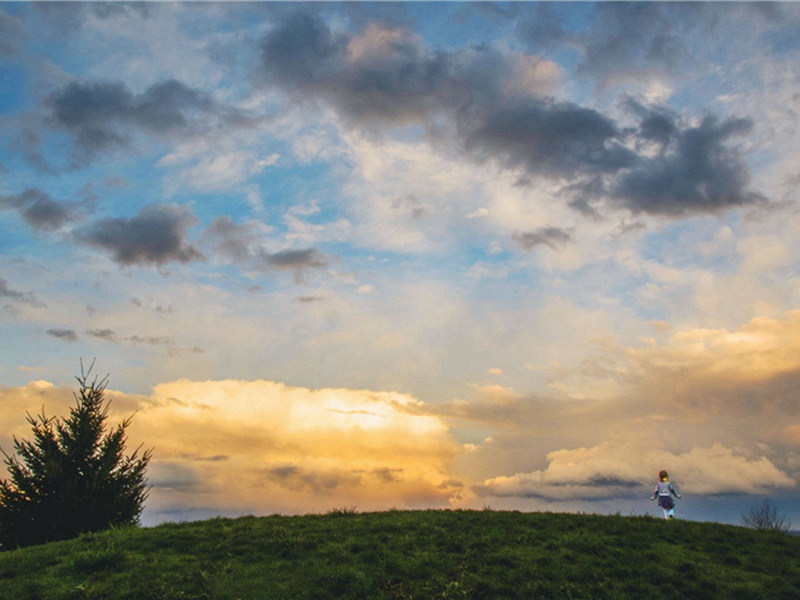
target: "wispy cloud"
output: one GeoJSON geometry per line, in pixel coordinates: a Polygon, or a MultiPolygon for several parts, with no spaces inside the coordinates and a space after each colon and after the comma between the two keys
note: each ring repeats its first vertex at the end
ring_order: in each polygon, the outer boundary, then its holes
{"type": "Polygon", "coordinates": [[[13,288],[4,278],[0,277],[0,298],[4,298],[13,302],[24,304],[36,307],[45,307],[36,297],[34,293],[30,292],[23,292],[13,288]]]}

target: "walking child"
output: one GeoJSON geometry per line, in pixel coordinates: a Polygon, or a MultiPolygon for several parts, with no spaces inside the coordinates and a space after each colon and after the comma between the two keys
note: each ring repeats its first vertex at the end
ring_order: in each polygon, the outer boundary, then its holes
{"type": "Polygon", "coordinates": [[[663,469],[659,474],[659,480],[650,499],[653,500],[658,496],[658,505],[662,508],[665,519],[674,519],[674,512],[675,504],[672,495],[680,499],[682,497],[674,488],[669,479],[668,473],[663,469]]]}

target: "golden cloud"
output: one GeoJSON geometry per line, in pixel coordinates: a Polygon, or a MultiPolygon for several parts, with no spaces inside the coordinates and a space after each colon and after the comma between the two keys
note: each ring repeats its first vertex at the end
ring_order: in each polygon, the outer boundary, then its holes
{"type": "MultiPolygon", "coordinates": [[[[318,512],[341,506],[355,506],[362,510],[424,506],[447,506],[458,500],[464,486],[449,474],[450,463],[463,449],[440,418],[424,414],[424,402],[400,393],[342,389],[307,389],[266,381],[179,381],[156,385],[151,396],[137,396],[111,391],[113,421],[136,412],[129,431],[129,451],[140,444],[154,448],[154,457],[147,472],[152,489],[145,510],[145,521],[154,522],[177,515],[318,512]]],[[[65,415],[73,402],[71,390],[38,381],[23,387],[0,389],[1,429],[28,440],[31,431],[25,420],[26,411],[44,408],[48,415],[65,415]]],[[[7,452],[11,450],[10,435],[1,441],[7,452]]]]}
{"type": "Polygon", "coordinates": [[[155,386],[148,405],[137,414],[131,433],[155,448],[153,501],[157,511],[183,506],[213,506],[225,512],[299,512],[318,511],[345,504],[369,509],[423,505],[447,505],[457,499],[462,486],[448,474],[449,464],[462,449],[439,418],[420,413],[421,401],[399,393],[341,389],[312,390],[266,381],[180,381],[155,386]]]}
{"type": "Polygon", "coordinates": [[[701,329],[677,331],[660,344],[653,341],[644,348],[605,348],[607,354],[597,354],[574,371],[561,373],[559,394],[552,397],[499,395],[495,389],[480,389],[477,400],[445,403],[441,415],[460,421],[492,426],[492,440],[478,445],[470,456],[457,459],[455,471],[482,482],[474,488],[481,497],[538,498],[556,500],[612,498],[640,494],[654,472],[667,467],[694,494],[761,493],[771,489],[794,487],[800,471],[790,448],[800,443],[800,419],[795,392],[800,381],[800,311],[791,311],[779,318],[758,317],[737,330],[701,329]]]}
{"type": "Polygon", "coordinates": [[[690,372],[695,378],[718,379],[737,382],[757,381],[800,370],[800,310],[786,312],[783,318],[765,317],[755,318],[737,331],[730,331],[726,329],[695,329],[678,331],[663,345],[656,345],[641,349],[630,349],[627,354],[633,361],[643,367],[669,372],[690,372]]]}

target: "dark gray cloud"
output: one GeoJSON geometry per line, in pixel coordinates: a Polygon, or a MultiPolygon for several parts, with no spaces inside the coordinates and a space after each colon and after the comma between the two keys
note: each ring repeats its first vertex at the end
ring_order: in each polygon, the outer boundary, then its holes
{"type": "Polygon", "coordinates": [[[614,173],[635,163],[635,155],[620,144],[619,133],[613,121],[594,110],[580,107],[570,103],[560,103],[547,99],[532,98],[511,106],[486,108],[480,122],[461,128],[465,135],[465,144],[468,151],[481,157],[497,160],[509,168],[522,167],[529,175],[543,175],[549,177],[569,177],[582,174],[614,173]]]}
{"type": "Polygon", "coordinates": [[[697,212],[714,212],[731,207],[755,203],[763,199],[757,194],[747,190],[749,173],[740,154],[726,143],[732,138],[744,135],[750,131],[752,124],[748,119],[731,119],[720,121],[713,117],[707,117],[697,126],[680,130],[664,115],[653,114],[642,121],[642,137],[660,142],[663,150],[654,158],[640,157],[635,166],[619,178],[612,191],[614,197],[635,213],[642,212],[677,216],[697,212]]]}
{"type": "Polygon", "coordinates": [[[57,230],[67,223],[75,219],[76,213],[74,205],[53,200],[47,193],[37,189],[29,189],[21,193],[11,196],[0,196],[0,210],[16,210],[34,230],[57,230]]]}
{"type": "Polygon", "coordinates": [[[346,57],[346,38],[342,36],[336,38],[324,22],[316,15],[296,13],[267,35],[263,41],[261,49],[266,74],[283,84],[321,88],[335,80],[341,73],[343,61],[346,57]]]}
{"type": "Polygon", "coordinates": [[[509,67],[499,54],[490,48],[478,47],[450,54],[430,51],[405,32],[395,30],[385,36],[385,41],[365,43],[363,50],[352,51],[353,36],[333,33],[319,16],[299,13],[287,19],[267,35],[261,44],[262,76],[295,94],[297,98],[323,100],[335,106],[341,117],[364,128],[376,124],[398,124],[421,121],[433,126],[436,116],[470,105],[475,96],[496,95],[502,74],[508,74],[509,67]]]}
{"type": "Polygon", "coordinates": [[[78,342],[78,335],[74,329],[48,329],[46,334],[67,342],[78,342]]]}
{"type": "MultiPolygon", "coordinates": [[[[374,132],[411,122],[423,127],[429,138],[443,147],[459,149],[476,162],[492,161],[504,168],[519,171],[525,183],[541,177],[562,182],[565,201],[588,216],[599,218],[597,200],[612,198],[612,205],[636,212],[670,215],[710,212],[756,202],[760,198],[748,189],[749,173],[741,153],[731,146],[734,136],[747,134],[750,123],[747,119],[718,120],[711,114],[700,125],[684,126],[669,109],[628,102],[629,113],[639,122],[635,127],[621,126],[615,119],[596,110],[525,91],[514,85],[516,57],[482,45],[451,52],[429,50],[415,36],[398,29],[382,29],[374,23],[357,34],[334,32],[317,14],[294,14],[268,33],[260,47],[263,78],[296,98],[331,106],[347,124],[374,132]]],[[[596,23],[613,22],[615,14],[623,14],[628,26],[641,25],[642,30],[630,34],[640,38],[634,45],[624,40],[595,40],[587,33],[581,42],[599,56],[586,58],[585,69],[600,72],[604,67],[599,61],[635,63],[643,46],[647,65],[660,64],[665,70],[679,54],[676,41],[658,33],[658,23],[674,17],[667,7],[638,5],[597,8],[596,23]]],[[[549,44],[564,45],[572,35],[558,28],[555,18],[542,25],[549,44]]]]}
{"type": "Polygon", "coordinates": [[[64,341],[71,342],[76,342],[78,339],[78,335],[74,330],[70,329],[49,329],[47,331],[48,335],[64,341]]]}
{"type": "Polygon", "coordinates": [[[531,250],[535,247],[541,245],[545,245],[555,250],[559,250],[572,240],[572,235],[567,231],[563,229],[554,227],[547,227],[528,232],[515,232],[512,237],[515,241],[527,250],[531,250]]]}
{"type": "Polygon", "coordinates": [[[104,81],[84,82],[72,81],[48,97],[47,105],[51,112],[51,125],[69,132],[74,141],[74,166],[82,166],[100,153],[130,147],[136,134],[143,133],[153,136],[189,136],[208,132],[217,127],[241,127],[255,122],[242,112],[216,103],[207,93],[191,88],[176,80],[168,80],[154,84],[140,94],[133,93],[124,83],[104,81]]]}
{"type": "Polygon", "coordinates": [[[640,120],[636,134],[641,142],[650,142],[658,144],[662,153],[668,145],[680,132],[677,124],[678,116],[675,112],[666,107],[656,106],[645,106],[631,98],[627,98],[623,105],[640,120]]]}
{"type": "Polygon", "coordinates": [[[187,228],[197,223],[197,219],[188,208],[175,205],[151,205],[143,208],[134,218],[111,218],[100,220],[75,232],[76,240],[82,243],[103,249],[111,253],[114,261],[124,266],[139,264],[148,264],[161,265],[171,262],[185,263],[204,258],[187,240],[187,228]]]}
{"type": "Polygon", "coordinates": [[[325,255],[315,248],[305,248],[307,249],[284,250],[274,254],[264,254],[264,260],[272,267],[278,269],[291,269],[293,270],[311,268],[323,268],[328,265],[328,261],[325,255]]]}

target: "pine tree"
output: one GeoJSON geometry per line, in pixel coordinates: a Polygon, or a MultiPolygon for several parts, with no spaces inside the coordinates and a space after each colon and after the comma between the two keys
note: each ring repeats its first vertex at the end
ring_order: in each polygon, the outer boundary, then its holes
{"type": "Polygon", "coordinates": [[[129,456],[125,456],[126,432],[132,417],[126,419],[108,432],[106,425],[109,403],[105,397],[108,377],[90,379],[94,362],[86,372],[81,362],[81,376],[76,378],[80,387],[75,395],[76,403],[65,420],[46,416],[43,411],[38,417],[26,416],[33,430],[33,441],[14,439],[15,457],[3,451],[9,478],[0,482],[0,547],[7,549],[75,537],[81,533],[101,530],[114,526],[138,524],[144,502],[148,495],[145,472],[153,451],[149,450],[139,455],[140,447],[129,456]]]}

